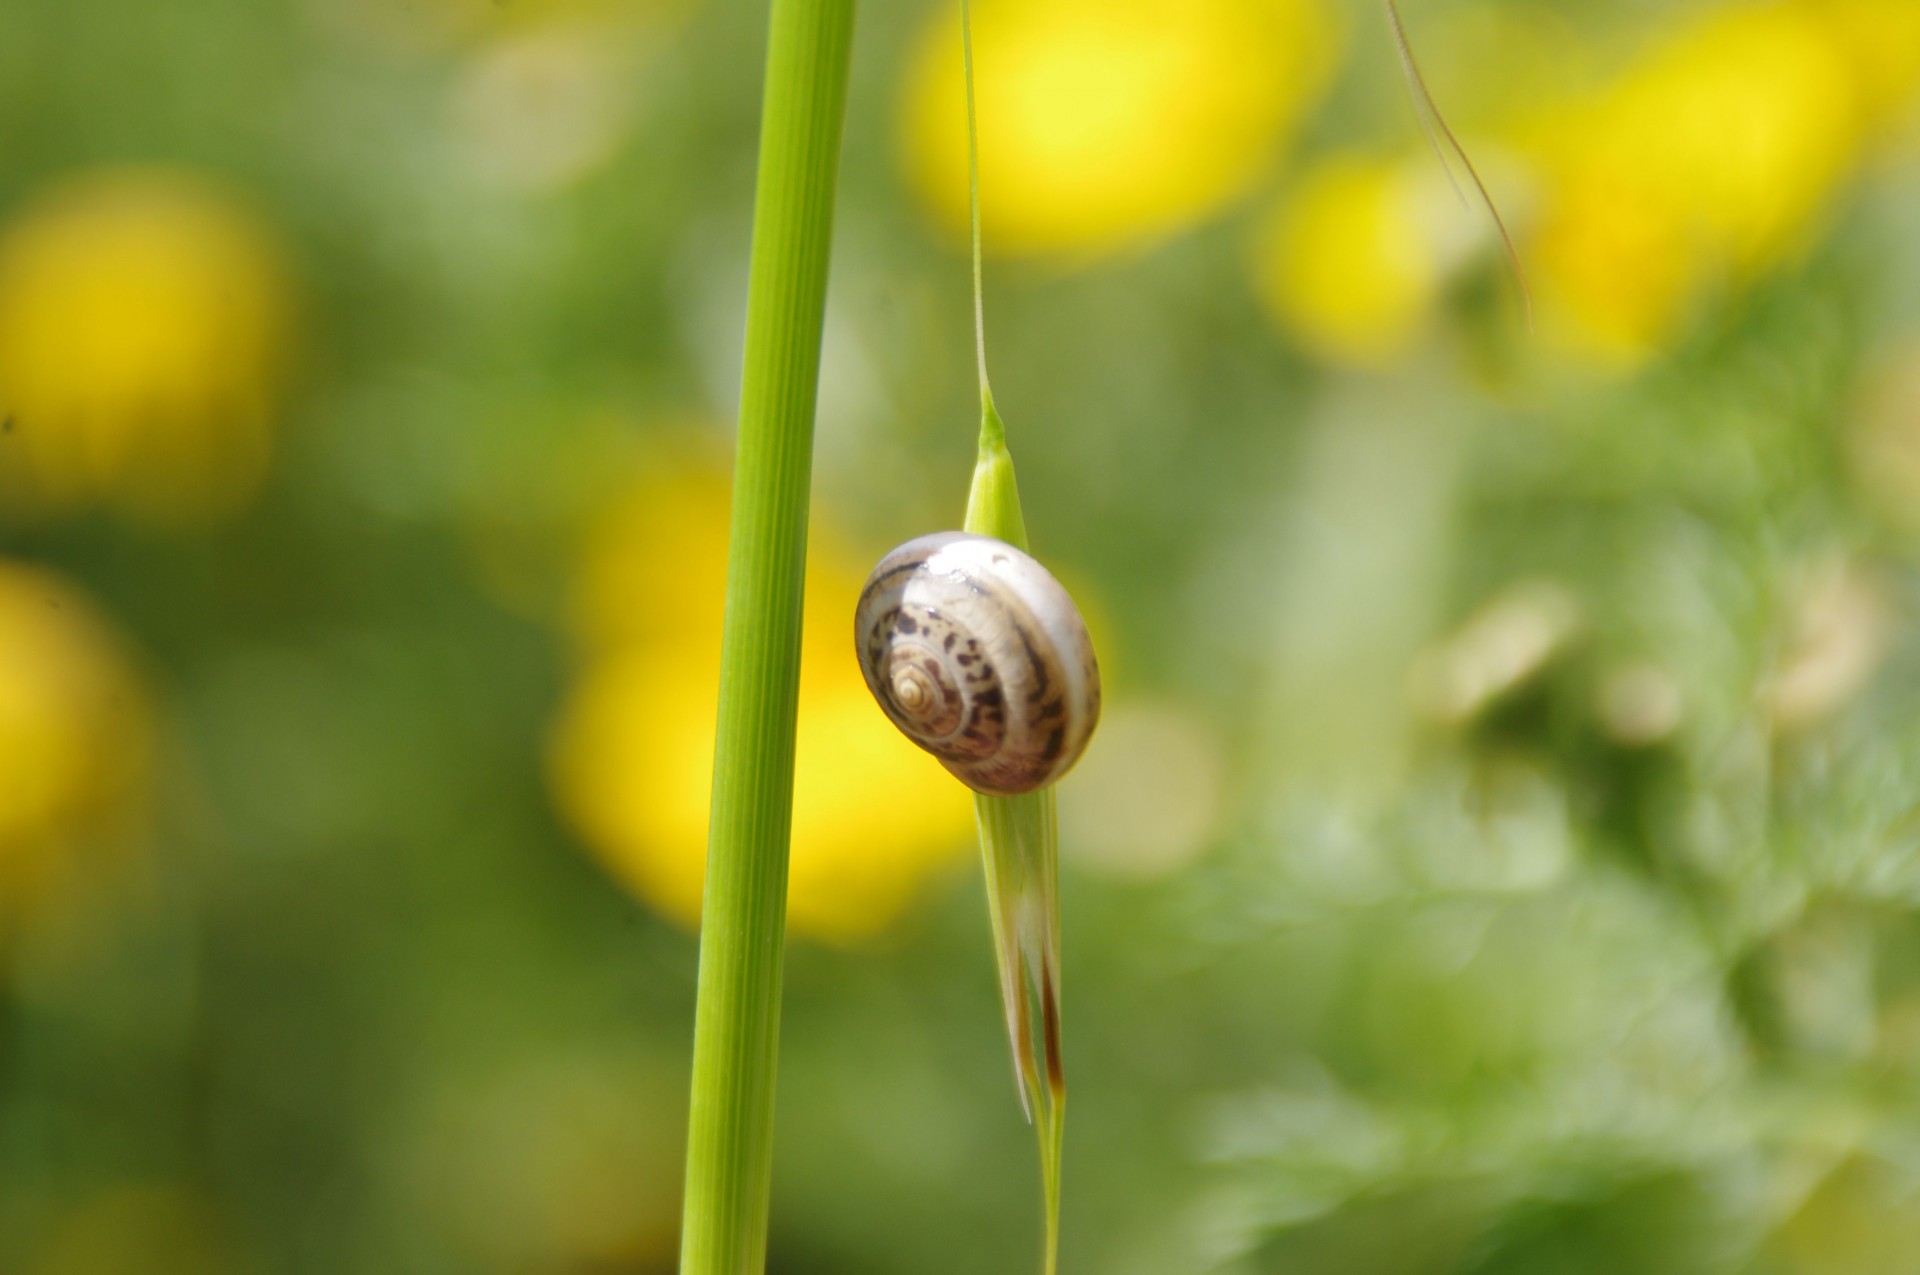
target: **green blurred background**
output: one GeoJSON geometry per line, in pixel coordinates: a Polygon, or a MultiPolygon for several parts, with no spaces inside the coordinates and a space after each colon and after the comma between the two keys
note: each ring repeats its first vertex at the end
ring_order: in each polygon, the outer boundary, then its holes
{"type": "MultiPolygon", "coordinates": [[[[1110,690],[1101,736],[1061,790],[1068,1066],[1064,1270],[1112,1275],[1911,1275],[1920,1235],[1920,10],[1911,0],[1407,0],[1429,81],[1512,224],[1534,302],[1530,327],[1486,216],[1456,195],[1420,134],[1381,12],[1360,0],[979,0],[990,349],[1036,546],[1089,610],[1110,690]]],[[[734,0],[8,0],[0,9],[0,1271],[30,1275],[671,1271],[674,1263],[708,752],[765,12],[734,0]]],[[[918,0],[861,13],[821,396],[772,1255],[777,1275],[1027,1271],[1038,1260],[1037,1168],[1012,1088],[964,795],[889,733],[851,663],[851,593],[890,544],[959,521],[975,427],[954,11],[918,0]]]]}

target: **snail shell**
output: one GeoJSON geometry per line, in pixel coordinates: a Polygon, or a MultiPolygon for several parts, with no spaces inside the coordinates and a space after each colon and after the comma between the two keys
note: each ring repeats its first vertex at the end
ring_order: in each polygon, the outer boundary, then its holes
{"type": "Polygon", "coordinates": [[[1097,723],[1101,699],[1097,665],[1086,627],[1066,590],[1033,558],[1003,541],[967,533],[947,532],[918,537],[887,553],[866,583],[856,611],[856,647],[867,684],[894,725],[976,792],[1012,796],[1044,787],[1061,777],[1080,757],[1097,723]]]}

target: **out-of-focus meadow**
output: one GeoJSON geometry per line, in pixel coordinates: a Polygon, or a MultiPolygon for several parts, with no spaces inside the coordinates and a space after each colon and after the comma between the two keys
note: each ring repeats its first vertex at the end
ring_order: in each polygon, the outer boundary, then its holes
{"type": "MultiPolygon", "coordinates": [[[[1911,1275],[1920,1229],[1920,11],[1914,0],[1408,0],[1406,18],[1433,88],[1513,225],[1536,309],[1531,331],[1485,214],[1456,195],[1421,133],[1372,0],[979,0],[989,341],[1037,548],[1089,610],[1109,686],[1103,732],[1061,791],[1069,1076],[1064,1269],[1109,1275],[1911,1275]]],[[[0,1270],[21,1275],[668,1272],[673,1257],[764,9],[736,0],[7,0],[0,8],[0,1270]]],[[[960,519],[975,427],[956,13],[922,0],[861,13],[822,386],[806,640],[771,1268],[780,1275],[1032,1270],[1039,1244],[1036,1174],[1005,1055],[966,799],[935,764],[892,737],[852,664],[851,597],[881,550],[960,519]]]]}

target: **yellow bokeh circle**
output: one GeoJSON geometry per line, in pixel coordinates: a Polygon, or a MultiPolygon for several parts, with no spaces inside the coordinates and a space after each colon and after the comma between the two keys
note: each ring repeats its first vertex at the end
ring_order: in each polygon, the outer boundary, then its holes
{"type": "Polygon", "coordinates": [[[228,512],[252,495],[264,475],[288,343],[290,288],[273,238],[241,200],[203,177],[172,170],[126,168],[72,178],[45,191],[0,227],[0,510],[12,518],[42,516],[104,503],[159,522],[191,521],[228,512]]]}
{"type": "MultiPolygon", "coordinates": [[[[1542,343],[1591,366],[1629,371],[1672,346],[1715,292],[1742,288],[1806,250],[1838,197],[1920,90],[1920,8],[1905,0],[1769,0],[1716,5],[1679,17],[1609,75],[1541,101],[1499,99],[1510,118],[1490,123],[1507,145],[1494,149],[1461,134],[1504,206],[1537,303],[1542,343]]],[[[1269,217],[1256,256],[1258,286],[1280,324],[1315,352],[1336,362],[1378,365],[1409,354],[1432,323],[1450,279],[1465,261],[1447,208],[1416,193],[1416,173],[1439,171],[1438,163],[1377,160],[1360,151],[1339,151],[1313,160],[1269,217]]]]}
{"type": "MultiPolygon", "coordinates": [[[[659,470],[640,479],[591,534],[579,572],[573,625],[584,660],[551,739],[550,775],[561,810],[613,876],[657,911],[685,925],[697,924],[701,904],[714,743],[726,556],[728,497],[724,475],[715,469],[659,470]]],[[[854,944],[882,933],[899,919],[929,883],[968,853],[972,809],[967,793],[937,762],[901,738],[872,701],[855,660],[850,617],[867,565],[849,554],[815,518],[807,574],[789,885],[789,923],[794,932],[831,944],[854,944]]]]}
{"type": "Polygon", "coordinates": [[[111,628],[79,591],[61,577],[39,568],[0,560],[0,925],[71,876],[90,874],[93,851],[123,842],[130,818],[144,808],[144,790],[150,762],[150,714],[141,682],[111,628]]]}
{"type": "Polygon", "coordinates": [[[1315,161],[1300,177],[1290,194],[1269,216],[1257,252],[1258,280],[1264,300],[1281,323],[1308,347],[1333,360],[1368,365],[1383,363],[1404,353],[1419,334],[1437,300],[1442,281],[1439,257],[1420,200],[1420,170],[1405,161],[1339,152],[1315,161]]]}
{"type": "MultiPolygon", "coordinates": [[[[1273,164],[1328,80],[1336,45],[1332,24],[1318,0],[983,0],[974,7],[985,248],[990,252],[1087,258],[1156,239],[1206,218],[1243,191],[1273,164]]],[[[901,144],[907,176],[941,222],[958,233],[967,225],[966,128],[957,15],[938,8],[907,68],[901,144]]]]}

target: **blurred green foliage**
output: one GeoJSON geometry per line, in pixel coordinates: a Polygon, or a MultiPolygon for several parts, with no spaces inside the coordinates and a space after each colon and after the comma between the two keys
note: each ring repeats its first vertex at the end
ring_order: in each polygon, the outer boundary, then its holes
{"type": "MultiPolygon", "coordinates": [[[[1891,35],[1874,134],[1810,177],[1801,226],[1757,262],[1706,257],[1627,361],[1590,361],[1517,328],[1484,230],[1447,254],[1414,324],[1352,366],[1309,329],[1320,293],[1263,283],[1270,224],[1328,154],[1418,147],[1383,27],[1357,4],[1299,130],[1273,114],[1257,176],[1124,243],[989,263],[989,338],[1037,549],[1089,605],[1111,690],[1104,733],[1062,792],[1069,1121],[1063,1266],[1113,1275],[1900,1275],[1920,1245],[1920,260],[1914,92],[1891,35]]],[[[549,740],[588,654],[571,613],[587,529],[622,491],[724,441],[737,369],[763,13],[731,0],[274,0],[11,0],[0,9],[0,234],[56,216],[88,173],[164,173],[212,192],[273,248],[286,327],[262,350],[208,256],[210,285],[100,291],[100,356],[17,410],[31,364],[0,321],[0,555],[36,570],[0,593],[0,1145],[0,1270],[36,1275],[172,1272],[666,1272],[674,1250],[696,940],[557,807],[549,740]],[[4,451],[71,429],[65,504],[33,505],[4,451]],[[186,392],[124,351],[203,328],[214,351],[186,392]],[[222,498],[159,517],[135,496],[184,473],[222,498]],[[260,471],[196,465],[265,428],[273,441],[260,471]],[[78,629],[30,618],[63,593],[92,599],[78,629]],[[47,644],[88,651],[81,673],[54,675],[47,644]]],[[[979,888],[958,835],[949,858],[912,860],[918,900],[873,935],[801,931],[789,962],[771,1269],[780,1275],[1027,1270],[1039,1245],[1031,1148],[1010,1084],[979,888]]],[[[867,8],[859,37],[822,398],[817,503],[854,561],[959,518],[974,434],[963,257],[911,169],[914,54],[951,15],[933,3],[867,8]]],[[[1537,0],[1437,0],[1405,6],[1440,101],[1463,100],[1526,252],[1552,235],[1553,167],[1525,133],[1569,118],[1490,91],[1482,35],[1533,22],[1563,33],[1568,93],[1614,82],[1703,14],[1869,14],[1875,0],[1591,7],[1537,0]]],[[[33,332],[49,312],[19,265],[0,284],[33,332]]],[[[1630,283],[1639,259],[1626,247],[1594,270],[1630,283]]]]}

